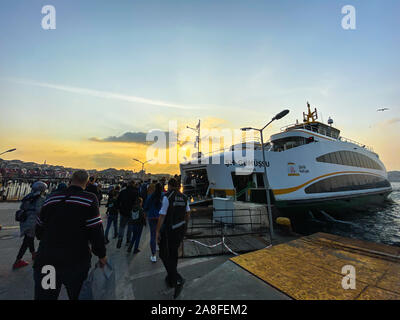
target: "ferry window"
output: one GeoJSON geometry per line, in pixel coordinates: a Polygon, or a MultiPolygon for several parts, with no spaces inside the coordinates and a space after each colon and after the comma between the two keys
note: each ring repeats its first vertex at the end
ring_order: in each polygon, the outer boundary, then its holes
{"type": "Polygon", "coordinates": [[[337,160],[338,161],[337,164],[343,164],[342,153],[343,152],[335,152],[337,160]]]}
{"type": "Polygon", "coordinates": [[[272,142],[272,151],[276,152],[280,152],[303,145],[307,142],[306,141],[304,137],[299,137],[293,136],[295,137],[290,137],[276,140],[272,142]]]}
{"type": "Polygon", "coordinates": [[[341,162],[341,160],[338,152],[333,152],[335,153],[331,153],[332,161],[332,163],[336,164],[340,164],[341,162]]]}
{"type": "Polygon", "coordinates": [[[327,153],[327,162],[332,163],[336,163],[336,158],[333,153],[329,153],[328,155],[327,153]]]}
{"type": "Polygon", "coordinates": [[[357,166],[357,161],[356,156],[354,152],[349,152],[351,161],[351,164],[349,165],[353,166],[357,166]]]}
{"type": "Polygon", "coordinates": [[[361,163],[361,167],[368,168],[368,161],[367,159],[369,158],[365,157],[360,157],[361,163]]]}
{"type": "Polygon", "coordinates": [[[337,151],[339,152],[328,153],[315,159],[319,162],[323,162],[350,166],[366,168],[379,170],[383,170],[380,164],[368,157],[362,154],[356,152],[348,151],[337,151]]]}
{"type": "Polygon", "coordinates": [[[361,190],[379,188],[390,187],[390,182],[386,179],[369,175],[359,174],[347,174],[349,175],[344,175],[327,178],[319,181],[307,187],[305,190],[306,194],[314,193],[339,192],[344,191],[357,190],[361,190]]]}
{"type": "Polygon", "coordinates": [[[342,164],[345,165],[350,165],[350,161],[349,154],[345,151],[340,151],[343,162],[342,164]]]}
{"type": "Polygon", "coordinates": [[[372,168],[374,167],[373,164],[372,160],[368,158],[368,164],[369,168],[373,169],[372,168]]]}

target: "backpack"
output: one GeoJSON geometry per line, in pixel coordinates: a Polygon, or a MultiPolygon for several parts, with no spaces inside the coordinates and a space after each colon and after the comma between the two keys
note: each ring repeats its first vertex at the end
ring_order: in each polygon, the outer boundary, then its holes
{"type": "Polygon", "coordinates": [[[39,196],[34,196],[36,197],[31,197],[24,200],[23,201],[21,207],[21,209],[17,210],[15,214],[15,221],[20,222],[22,223],[26,221],[28,217],[28,212],[31,211],[32,211],[32,209],[31,205],[37,200],[39,196]]]}
{"type": "Polygon", "coordinates": [[[144,213],[143,214],[143,209],[139,207],[134,207],[131,212],[131,223],[132,223],[139,224],[137,223],[145,224],[144,213]]]}

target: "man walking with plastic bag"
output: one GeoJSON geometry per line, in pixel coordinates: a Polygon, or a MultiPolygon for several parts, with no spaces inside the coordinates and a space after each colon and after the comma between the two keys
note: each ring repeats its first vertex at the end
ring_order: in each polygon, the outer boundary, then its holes
{"type": "Polygon", "coordinates": [[[68,295],[71,300],[78,299],[82,284],[87,277],[91,262],[91,252],[99,258],[99,266],[103,268],[107,261],[103,227],[99,211],[98,199],[94,194],[84,191],[88,178],[87,171],[79,170],[72,175],[71,185],[67,189],[54,193],[47,198],[37,219],[36,236],[40,241],[38,252],[34,264],[35,300],[54,300],[58,298],[62,283],[66,287],[68,295]]]}

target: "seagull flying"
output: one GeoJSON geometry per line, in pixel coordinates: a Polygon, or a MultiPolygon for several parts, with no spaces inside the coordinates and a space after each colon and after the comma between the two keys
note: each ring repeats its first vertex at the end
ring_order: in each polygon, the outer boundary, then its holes
{"type": "Polygon", "coordinates": [[[376,110],[379,112],[381,111],[382,112],[390,109],[388,108],[381,108],[376,110]]]}

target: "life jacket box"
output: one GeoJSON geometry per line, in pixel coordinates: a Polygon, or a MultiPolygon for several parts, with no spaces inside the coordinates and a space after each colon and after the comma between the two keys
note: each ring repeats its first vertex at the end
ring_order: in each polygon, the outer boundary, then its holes
{"type": "Polygon", "coordinates": [[[234,206],[234,200],[229,198],[221,198],[215,197],[217,198],[213,198],[213,220],[216,221],[228,224],[233,224],[234,206]]]}

